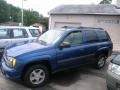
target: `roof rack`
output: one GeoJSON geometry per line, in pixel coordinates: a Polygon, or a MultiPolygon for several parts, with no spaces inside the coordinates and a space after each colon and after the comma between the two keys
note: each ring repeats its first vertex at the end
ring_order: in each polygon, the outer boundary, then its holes
{"type": "Polygon", "coordinates": [[[90,27],[82,27],[84,26],[77,27],[65,26],[61,27],[67,29],[75,28],[78,29],[99,29],[103,30],[103,28],[90,27]]]}

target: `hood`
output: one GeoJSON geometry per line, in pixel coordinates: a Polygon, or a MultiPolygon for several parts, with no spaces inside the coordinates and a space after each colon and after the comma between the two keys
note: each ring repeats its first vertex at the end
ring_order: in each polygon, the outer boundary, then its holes
{"type": "Polygon", "coordinates": [[[32,42],[32,43],[23,44],[10,46],[9,48],[6,48],[7,54],[8,56],[12,56],[15,57],[20,55],[26,53],[38,50],[42,50],[43,49],[48,48],[48,46],[41,45],[41,44],[36,42],[32,42]]]}

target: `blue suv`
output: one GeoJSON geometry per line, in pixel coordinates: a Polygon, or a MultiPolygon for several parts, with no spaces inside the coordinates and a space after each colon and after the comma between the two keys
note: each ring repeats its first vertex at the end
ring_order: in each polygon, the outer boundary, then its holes
{"type": "Polygon", "coordinates": [[[74,68],[78,67],[82,65],[91,64],[95,66],[99,69],[105,66],[106,59],[110,54],[111,56],[113,46],[112,42],[107,32],[104,30],[100,28],[82,27],[78,27],[80,28],[64,28],[56,30],[50,30],[45,33],[38,38],[36,42],[26,43],[25,43],[21,45],[17,44],[6,48],[2,59],[1,62],[2,63],[1,68],[2,73],[7,77],[11,79],[17,80],[18,79],[22,79],[27,86],[32,87],[36,87],[45,85],[50,75],[56,72],[67,69],[74,68]]]}

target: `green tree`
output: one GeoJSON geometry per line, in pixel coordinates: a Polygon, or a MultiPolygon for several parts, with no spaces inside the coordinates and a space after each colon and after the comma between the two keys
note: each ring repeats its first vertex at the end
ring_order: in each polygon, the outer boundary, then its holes
{"type": "Polygon", "coordinates": [[[17,14],[20,14],[21,11],[20,8],[12,6],[13,5],[8,4],[8,8],[9,16],[10,17],[9,20],[15,22],[19,22],[20,20],[19,21],[20,16],[17,14]]]}
{"type": "Polygon", "coordinates": [[[28,26],[34,24],[34,23],[38,23],[42,24],[46,26],[47,29],[48,27],[48,18],[46,17],[44,17],[37,12],[32,10],[24,10],[24,25],[28,26]]]}
{"type": "Polygon", "coordinates": [[[0,23],[1,23],[5,22],[9,20],[8,8],[7,4],[4,0],[0,0],[0,23]]]}
{"type": "MultiPolygon", "coordinates": [[[[7,21],[19,22],[17,23],[21,22],[21,9],[18,7],[16,7],[10,4],[7,4],[6,1],[2,0],[0,0],[0,23],[9,22],[7,21]]],[[[40,23],[46,26],[47,28],[48,26],[48,18],[44,17],[36,11],[32,10],[24,10],[24,25],[28,26],[35,23],[40,23]]]]}
{"type": "Polygon", "coordinates": [[[40,18],[39,23],[40,23],[46,26],[46,29],[48,29],[48,24],[49,20],[48,17],[42,17],[44,18],[40,18]]]}
{"type": "Polygon", "coordinates": [[[112,0],[103,0],[98,4],[111,4],[112,2],[112,0]]]}
{"type": "Polygon", "coordinates": [[[27,25],[28,26],[35,23],[39,23],[39,21],[42,16],[43,15],[39,15],[39,13],[35,11],[31,10],[24,10],[24,25],[27,25]]]}

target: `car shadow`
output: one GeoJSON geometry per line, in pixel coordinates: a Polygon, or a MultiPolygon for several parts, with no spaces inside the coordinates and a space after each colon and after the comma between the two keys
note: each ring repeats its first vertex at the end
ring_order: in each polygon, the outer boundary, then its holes
{"type": "Polygon", "coordinates": [[[67,70],[56,73],[55,74],[51,76],[51,78],[46,86],[37,88],[35,89],[31,89],[34,90],[41,90],[39,89],[44,90],[56,90],[53,86],[52,88],[53,84],[55,86],[59,85],[57,86],[68,87],[72,85],[73,85],[79,81],[82,80],[81,76],[85,75],[83,74],[88,75],[92,75],[97,76],[103,78],[105,78],[104,74],[105,73],[101,71],[100,73],[99,70],[93,68],[93,66],[89,65],[85,66],[83,66],[78,68],[67,70]]]}
{"type": "Polygon", "coordinates": [[[56,85],[63,86],[67,87],[70,86],[76,82],[81,79],[80,76],[80,71],[77,69],[69,69],[71,70],[67,70],[56,73],[50,77],[50,79],[47,85],[43,87],[35,88],[37,89],[31,89],[34,90],[41,90],[39,89],[44,90],[58,90],[55,88],[51,86],[56,85]]]}
{"type": "Polygon", "coordinates": [[[75,83],[76,82],[81,79],[80,76],[81,72],[77,69],[69,69],[71,70],[67,70],[60,72],[59,72],[53,75],[51,79],[51,82],[57,84],[64,86],[70,86],[70,85],[75,83]]]}

